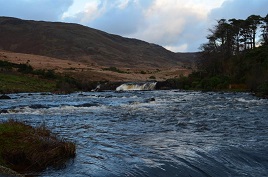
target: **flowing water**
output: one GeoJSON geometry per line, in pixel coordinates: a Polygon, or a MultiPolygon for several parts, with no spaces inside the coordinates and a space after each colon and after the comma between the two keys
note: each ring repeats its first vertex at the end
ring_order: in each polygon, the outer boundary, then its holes
{"type": "Polygon", "coordinates": [[[116,91],[125,91],[144,90],[148,91],[149,90],[154,90],[157,83],[158,82],[148,82],[144,83],[129,83],[123,84],[116,88],[116,91]]]}
{"type": "Polygon", "coordinates": [[[268,100],[257,98],[246,93],[210,93],[174,91],[143,91],[121,92],[95,92],[75,93],[68,95],[58,95],[37,93],[29,94],[11,94],[12,100],[0,100],[0,109],[9,112],[0,114],[0,120],[6,120],[11,118],[21,120],[35,126],[43,123],[55,133],[68,140],[74,141],[77,146],[77,157],[66,164],[66,168],[58,169],[48,169],[39,176],[72,176],[81,177],[85,176],[96,177],[214,177],[261,177],[268,176],[268,100]]]}

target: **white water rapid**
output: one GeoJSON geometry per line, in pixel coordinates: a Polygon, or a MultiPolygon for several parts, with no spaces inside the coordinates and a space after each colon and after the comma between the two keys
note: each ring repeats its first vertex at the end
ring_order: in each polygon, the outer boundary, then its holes
{"type": "Polygon", "coordinates": [[[149,82],[147,83],[127,83],[123,84],[116,88],[116,91],[124,91],[139,90],[154,90],[157,82],[149,82]]]}

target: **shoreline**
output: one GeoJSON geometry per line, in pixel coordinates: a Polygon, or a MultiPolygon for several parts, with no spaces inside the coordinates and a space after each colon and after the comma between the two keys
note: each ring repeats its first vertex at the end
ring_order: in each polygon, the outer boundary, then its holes
{"type": "MultiPolygon", "coordinates": [[[[8,96],[8,95],[13,94],[25,93],[26,94],[36,93],[47,94],[53,94],[66,95],[78,92],[105,92],[107,91],[116,92],[116,87],[121,86],[119,85],[126,83],[130,83],[128,82],[119,82],[121,83],[116,82],[114,83],[109,83],[112,85],[113,89],[109,89],[102,88],[97,90],[93,89],[89,91],[78,90],[70,92],[58,91],[44,91],[26,92],[19,92],[21,91],[12,92],[0,93],[0,100],[3,99],[13,99],[8,96]]],[[[268,99],[268,95],[263,94],[261,93],[249,91],[248,89],[240,90],[242,89],[221,89],[211,90],[193,89],[186,89],[170,88],[168,88],[163,89],[154,89],[149,91],[167,90],[171,90],[190,91],[209,92],[213,92],[217,93],[221,92],[226,93],[248,93],[256,97],[264,99],[268,99]]],[[[146,90],[128,90],[131,91],[148,91],[146,90]]],[[[107,88],[107,86],[105,87],[107,88]]],[[[97,85],[96,86],[97,88],[97,85]]]]}

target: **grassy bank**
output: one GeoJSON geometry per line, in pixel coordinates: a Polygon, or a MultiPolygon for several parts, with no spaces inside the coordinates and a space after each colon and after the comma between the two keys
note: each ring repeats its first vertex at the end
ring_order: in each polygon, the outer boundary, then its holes
{"type": "Polygon", "coordinates": [[[17,64],[6,61],[0,61],[0,93],[28,92],[45,92],[68,93],[82,90],[84,91],[88,91],[96,87],[96,82],[87,82],[81,80],[75,79],[69,75],[61,73],[55,73],[54,70],[36,70],[32,68],[29,64],[17,64]]]}
{"type": "Polygon", "coordinates": [[[76,148],[74,143],[65,141],[58,138],[43,126],[35,128],[18,121],[10,120],[5,122],[0,123],[0,166],[8,168],[20,173],[37,172],[45,169],[50,166],[57,167],[61,166],[69,159],[75,157],[75,152],[76,148]]]}
{"type": "Polygon", "coordinates": [[[57,83],[55,75],[53,71],[39,70],[34,70],[31,65],[25,64],[17,64],[6,61],[4,61],[0,60],[0,93],[26,92],[48,92],[53,91],[57,89],[57,83]]]}
{"type": "Polygon", "coordinates": [[[5,93],[24,92],[38,92],[42,91],[43,92],[50,92],[56,90],[56,82],[51,80],[41,79],[37,77],[27,76],[29,75],[15,74],[16,73],[10,74],[0,73],[0,93],[5,93]]]}

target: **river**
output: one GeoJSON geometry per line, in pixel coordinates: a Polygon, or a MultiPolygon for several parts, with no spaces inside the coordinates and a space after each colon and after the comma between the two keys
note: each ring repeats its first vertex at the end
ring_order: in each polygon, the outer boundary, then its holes
{"type": "Polygon", "coordinates": [[[75,159],[69,161],[63,169],[48,169],[40,174],[40,176],[101,177],[234,177],[263,177],[268,175],[268,100],[258,98],[246,93],[239,93],[189,92],[173,90],[165,91],[93,92],[86,92],[61,95],[38,93],[28,93],[10,94],[11,100],[0,100],[0,110],[5,110],[9,112],[0,114],[0,120],[15,119],[23,121],[34,126],[44,124],[55,133],[68,140],[76,142],[77,148],[77,154],[75,159]]]}

